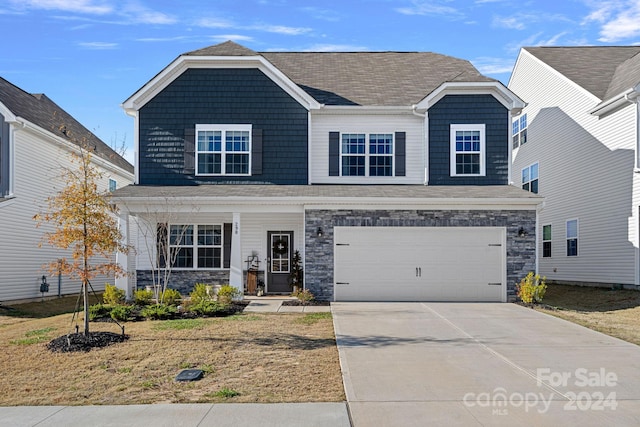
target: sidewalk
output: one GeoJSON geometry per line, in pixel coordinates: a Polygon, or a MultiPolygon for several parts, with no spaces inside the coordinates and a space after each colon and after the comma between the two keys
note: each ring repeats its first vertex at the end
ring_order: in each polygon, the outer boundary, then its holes
{"type": "Polygon", "coordinates": [[[297,299],[293,297],[281,296],[268,296],[264,297],[246,296],[245,300],[251,301],[249,305],[245,307],[244,312],[259,312],[300,313],[302,312],[307,313],[328,312],[332,311],[330,306],[285,306],[281,304],[285,301],[297,299]]]}
{"type": "Polygon", "coordinates": [[[346,402],[334,403],[247,404],[163,404],[116,406],[68,406],[0,407],[0,427],[41,427],[54,426],[77,427],[137,426],[170,427],[182,426],[189,427],[246,427],[350,427],[346,402]]]}

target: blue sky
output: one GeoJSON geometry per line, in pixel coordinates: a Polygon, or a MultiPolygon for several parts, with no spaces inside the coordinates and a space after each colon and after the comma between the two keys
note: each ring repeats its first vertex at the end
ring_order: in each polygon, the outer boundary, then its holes
{"type": "MultiPolygon", "coordinates": [[[[470,60],[483,73],[507,83],[519,50],[523,46],[640,45],[640,0],[557,0],[553,1],[469,0],[326,0],[320,3],[297,0],[35,0],[4,0],[0,5],[0,26],[3,37],[0,59],[0,76],[29,92],[46,94],[107,143],[133,143],[133,119],[125,115],[119,105],[180,54],[231,39],[256,51],[430,51],[470,60]]],[[[129,148],[126,158],[132,159],[133,149],[129,148]]]]}

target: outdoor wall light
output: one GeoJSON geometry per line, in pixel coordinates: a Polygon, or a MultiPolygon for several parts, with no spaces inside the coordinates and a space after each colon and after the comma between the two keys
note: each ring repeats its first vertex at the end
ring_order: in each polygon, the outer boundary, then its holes
{"type": "Polygon", "coordinates": [[[318,227],[316,234],[317,237],[322,237],[324,233],[323,232],[322,228],[320,227],[318,227]]]}
{"type": "Polygon", "coordinates": [[[518,236],[522,238],[523,237],[525,237],[529,234],[523,229],[525,228],[521,227],[520,228],[518,231],[518,236]]]}

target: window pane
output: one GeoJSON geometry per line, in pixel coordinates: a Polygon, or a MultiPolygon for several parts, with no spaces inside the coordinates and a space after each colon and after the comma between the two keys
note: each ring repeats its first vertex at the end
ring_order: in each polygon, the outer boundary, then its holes
{"type": "Polygon", "coordinates": [[[193,225],[170,225],[170,245],[182,246],[183,245],[193,245],[193,225]]]}
{"type": "Polygon", "coordinates": [[[227,154],[225,157],[226,161],[225,168],[226,174],[249,174],[249,154],[227,154]]]}
{"type": "Polygon", "coordinates": [[[456,151],[465,151],[467,152],[480,151],[480,131],[456,131],[456,151]]]}
{"type": "Polygon", "coordinates": [[[227,131],[225,139],[225,151],[245,152],[249,152],[249,137],[250,135],[248,131],[227,131]]]}
{"type": "Polygon", "coordinates": [[[530,181],[530,191],[533,193],[538,194],[538,181],[537,179],[530,181]]]}
{"type": "Polygon", "coordinates": [[[545,242],[543,242],[543,257],[547,258],[552,256],[551,247],[551,242],[549,241],[545,242]]]}
{"type": "Polygon", "coordinates": [[[522,183],[526,183],[530,180],[529,175],[529,168],[526,168],[522,170],[522,183]]]}
{"type": "Polygon", "coordinates": [[[513,149],[518,148],[519,144],[519,134],[518,136],[517,134],[513,136],[513,149]]]}
{"type": "Polygon", "coordinates": [[[342,134],[342,154],[365,154],[365,134],[342,134]]]}
{"type": "Polygon", "coordinates": [[[527,127],[527,115],[525,112],[520,118],[520,129],[523,130],[527,127]]]}
{"type": "Polygon", "coordinates": [[[178,248],[171,248],[171,253],[173,262],[173,266],[179,268],[193,268],[193,248],[187,247],[180,247],[178,248]]]}
{"type": "Polygon", "coordinates": [[[216,225],[199,225],[198,228],[198,246],[217,246],[221,245],[221,227],[216,225]]]}
{"type": "Polygon", "coordinates": [[[392,156],[370,156],[370,167],[369,176],[392,176],[392,156]]]}
{"type": "Polygon", "coordinates": [[[522,189],[526,191],[529,191],[530,189],[530,185],[529,183],[525,183],[522,185],[522,189]]]}
{"type": "Polygon", "coordinates": [[[365,156],[342,156],[342,176],[365,176],[365,156]]]}
{"type": "Polygon", "coordinates": [[[392,154],[393,139],[392,134],[371,134],[369,139],[370,143],[370,154],[392,154]]]}
{"type": "Polygon", "coordinates": [[[480,154],[456,154],[456,174],[480,174],[480,154]]]}
{"type": "Polygon", "coordinates": [[[198,156],[198,174],[221,174],[221,154],[199,153],[198,156]]]}
{"type": "Polygon", "coordinates": [[[521,131],[520,136],[520,142],[521,144],[525,144],[526,143],[528,139],[527,138],[527,129],[525,129],[521,131]]]}
{"type": "Polygon", "coordinates": [[[221,131],[198,131],[198,151],[221,151],[221,131]]]}
{"type": "Polygon", "coordinates": [[[552,238],[552,230],[551,225],[546,225],[544,226],[543,227],[543,240],[551,240],[552,238]]]}
{"type": "Polygon", "coordinates": [[[198,248],[198,268],[220,268],[221,264],[221,248],[198,248]]]}
{"type": "Polygon", "coordinates": [[[519,122],[520,121],[516,120],[512,123],[512,135],[517,135],[519,131],[519,122]]]}
{"type": "Polygon", "coordinates": [[[566,222],[566,237],[569,239],[578,237],[578,221],[576,220],[571,220],[566,222]]]}
{"type": "Polygon", "coordinates": [[[578,247],[577,246],[578,242],[577,239],[571,239],[567,240],[567,256],[577,256],[578,252],[577,251],[578,247]]]}
{"type": "Polygon", "coordinates": [[[538,163],[534,163],[536,164],[531,165],[530,170],[530,174],[531,180],[538,179],[538,163]]]}

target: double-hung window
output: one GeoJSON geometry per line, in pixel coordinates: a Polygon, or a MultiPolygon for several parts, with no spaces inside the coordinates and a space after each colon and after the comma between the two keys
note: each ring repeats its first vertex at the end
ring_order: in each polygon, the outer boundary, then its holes
{"type": "Polygon", "coordinates": [[[343,133],[341,136],[341,176],[393,176],[393,134],[385,134],[343,133]]]}
{"type": "Polygon", "coordinates": [[[513,149],[515,149],[522,145],[526,143],[528,139],[527,136],[528,132],[527,131],[528,124],[527,123],[527,113],[520,115],[520,117],[513,121],[512,126],[512,135],[513,149]]]}
{"type": "Polygon", "coordinates": [[[108,191],[111,192],[115,191],[117,187],[117,181],[113,179],[110,178],[108,182],[108,191]]]}
{"type": "Polygon", "coordinates": [[[578,256],[578,232],[579,234],[578,225],[578,219],[573,219],[566,222],[566,229],[567,251],[567,256],[578,256]]]}
{"type": "Polygon", "coordinates": [[[174,268],[201,269],[222,268],[222,248],[223,242],[221,225],[181,225],[171,224],[168,229],[169,235],[169,244],[168,251],[171,263],[174,268]]]}
{"type": "Polygon", "coordinates": [[[551,247],[552,239],[552,227],[549,223],[549,225],[543,225],[543,235],[542,239],[543,249],[543,258],[548,258],[552,256],[552,245],[551,247]]]}
{"type": "Polygon", "coordinates": [[[485,124],[452,124],[450,128],[450,151],[451,155],[450,162],[450,172],[451,176],[485,176],[485,124]]]}
{"type": "Polygon", "coordinates": [[[196,125],[196,175],[250,175],[251,145],[251,125],[196,125]]]}
{"type": "Polygon", "coordinates": [[[539,171],[538,163],[535,163],[530,166],[522,170],[522,189],[529,191],[533,193],[538,193],[538,179],[539,171]]]}

